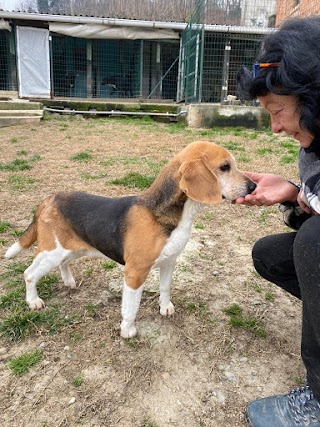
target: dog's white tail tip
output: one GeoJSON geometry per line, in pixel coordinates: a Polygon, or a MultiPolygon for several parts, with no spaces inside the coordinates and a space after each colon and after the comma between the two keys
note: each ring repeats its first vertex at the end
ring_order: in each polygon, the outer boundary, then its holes
{"type": "Polygon", "coordinates": [[[16,242],[7,250],[5,254],[5,258],[9,259],[15,257],[18,253],[22,251],[22,248],[19,242],[16,242]]]}

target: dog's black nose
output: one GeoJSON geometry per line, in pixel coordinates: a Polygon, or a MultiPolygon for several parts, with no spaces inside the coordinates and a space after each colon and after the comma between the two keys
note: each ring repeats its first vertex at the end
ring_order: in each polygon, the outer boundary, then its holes
{"type": "Polygon", "coordinates": [[[248,183],[248,193],[252,193],[255,189],[256,187],[256,183],[250,180],[248,183]]]}

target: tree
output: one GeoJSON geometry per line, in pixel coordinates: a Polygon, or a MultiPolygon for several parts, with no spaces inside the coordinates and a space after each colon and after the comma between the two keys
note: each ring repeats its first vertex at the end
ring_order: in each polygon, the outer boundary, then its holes
{"type": "MultiPolygon", "coordinates": [[[[204,7],[204,0],[102,0],[25,0],[24,9],[36,11],[43,13],[90,16],[128,19],[165,21],[176,22],[188,22],[191,16],[197,11],[204,7]]],[[[207,0],[207,9],[205,18],[205,22],[209,24],[214,24],[239,25],[241,17],[241,4],[243,0],[207,0]]]]}

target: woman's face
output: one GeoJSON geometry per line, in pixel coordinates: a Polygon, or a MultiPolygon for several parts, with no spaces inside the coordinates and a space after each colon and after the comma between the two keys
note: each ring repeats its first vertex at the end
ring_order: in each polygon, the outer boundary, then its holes
{"type": "Polygon", "coordinates": [[[272,93],[268,93],[267,95],[258,97],[258,99],[262,107],[269,113],[271,120],[271,126],[273,133],[279,133],[283,132],[297,140],[302,147],[307,148],[310,146],[314,138],[315,137],[306,130],[301,128],[299,124],[300,116],[297,106],[297,100],[295,96],[291,95],[287,96],[283,95],[279,95],[272,93]]]}

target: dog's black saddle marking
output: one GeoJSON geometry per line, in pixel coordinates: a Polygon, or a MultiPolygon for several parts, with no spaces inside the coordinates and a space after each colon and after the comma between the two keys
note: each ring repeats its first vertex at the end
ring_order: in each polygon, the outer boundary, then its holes
{"type": "Polygon", "coordinates": [[[101,252],[108,257],[121,264],[124,265],[124,260],[123,245],[126,223],[125,218],[129,209],[136,202],[136,196],[131,196],[116,198],[110,198],[98,196],[80,192],[73,193],[61,193],[56,196],[57,206],[74,231],[86,242],[101,252]]]}

